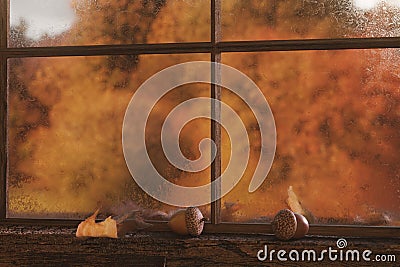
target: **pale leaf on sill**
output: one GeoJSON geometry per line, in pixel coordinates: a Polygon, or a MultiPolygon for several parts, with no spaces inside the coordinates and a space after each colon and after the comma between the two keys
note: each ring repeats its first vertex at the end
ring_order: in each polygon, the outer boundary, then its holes
{"type": "Polygon", "coordinates": [[[116,238],[118,237],[117,228],[117,222],[109,216],[104,221],[97,223],[95,221],[99,211],[98,209],[95,213],[86,219],[78,225],[76,233],[76,237],[105,237],[116,238]]]}

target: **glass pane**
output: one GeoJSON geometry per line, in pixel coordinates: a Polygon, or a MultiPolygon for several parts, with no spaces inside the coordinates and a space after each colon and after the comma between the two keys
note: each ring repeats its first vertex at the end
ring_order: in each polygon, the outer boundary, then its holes
{"type": "Polygon", "coordinates": [[[400,2],[391,0],[321,0],[317,1],[305,0],[301,1],[295,0],[271,0],[267,1],[247,0],[223,0],[222,9],[222,31],[223,40],[263,40],[329,38],[376,37],[389,37],[400,36],[400,2]]]}
{"type": "Polygon", "coordinates": [[[210,41],[210,5],[208,0],[161,0],[139,1],[130,0],[124,1],[96,0],[59,0],[55,1],[43,0],[10,0],[10,19],[9,46],[14,47],[45,46],[72,45],[117,44],[182,42],[210,41]]]}
{"type": "MultiPolygon", "coordinates": [[[[280,209],[289,208],[306,215],[311,222],[326,224],[400,225],[400,165],[399,161],[400,137],[400,62],[400,50],[396,49],[368,50],[316,51],[282,52],[242,53],[223,54],[223,62],[237,68],[247,74],[258,86],[269,103],[275,118],[277,141],[275,157],[270,172],[259,189],[252,193],[248,193],[248,187],[260,155],[260,129],[251,110],[235,95],[224,89],[222,96],[223,100],[239,113],[247,129],[250,142],[250,157],[246,171],[238,185],[227,195],[223,198],[223,220],[228,221],[251,222],[269,222],[280,209]]],[[[225,167],[229,159],[230,147],[234,146],[227,137],[223,135],[223,163],[225,167]]],[[[256,92],[241,92],[252,95],[256,92]]]]}
{"type": "MultiPolygon", "coordinates": [[[[82,57],[29,58],[8,59],[9,76],[8,81],[8,142],[7,217],[52,218],[81,218],[99,207],[104,214],[125,212],[129,209],[143,209],[149,218],[164,218],[177,208],[156,201],[139,188],[129,172],[124,158],[122,141],[122,125],[128,104],[138,87],[150,76],[167,67],[175,64],[193,60],[208,60],[210,55],[205,54],[172,55],[114,56],[82,57]]],[[[194,84],[179,86],[168,93],[156,103],[148,103],[152,108],[146,127],[146,149],[154,166],[164,178],[179,185],[194,186],[208,183],[210,179],[210,167],[198,173],[183,171],[171,165],[163,154],[160,138],[163,122],[172,109],[182,102],[194,97],[210,97],[210,88],[208,84],[194,84]]],[[[210,136],[210,120],[196,119],[187,123],[180,132],[179,143],[183,154],[191,160],[199,157],[199,141],[210,136]]],[[[205,206],[201,209],[207,215],[210,206],[205,206]]],[[[194,112],[190,108],[186,107],[183,112],[194,112]]],[[[133,154],[139,159],[146,156],[133,154]]],[[[142,100],[147,104],[145,95],[142,100]]]]}

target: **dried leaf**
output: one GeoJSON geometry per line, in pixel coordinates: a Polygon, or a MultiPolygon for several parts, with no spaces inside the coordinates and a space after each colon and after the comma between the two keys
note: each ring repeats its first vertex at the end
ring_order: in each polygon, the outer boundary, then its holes
{"type": "Polygon", "coordinates": [[[95,213],[86,219],[78,225],[76,233],[76,237],[105,237],[116,238],[118,237],[117,232],[117,223],[113,218],[112,220],[111,216],[105,219],[104,221],[97,223],[95,221],[99,211],[98,209],[95,213]]]}
{"type": "Polygon", "coordinates": [[[289,186],[288,190],[288,194],[287,203],[289,207],[293,212],[298,213],[306,217],[309,223],[314,223],[315,221],[315,216],[308,210],[302,205],[294,191],[292,186],[289,186]]]}

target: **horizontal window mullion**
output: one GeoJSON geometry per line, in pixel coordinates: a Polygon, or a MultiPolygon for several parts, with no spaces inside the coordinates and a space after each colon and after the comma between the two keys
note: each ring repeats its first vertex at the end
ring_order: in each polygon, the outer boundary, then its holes
{"type": "Polygon", "coordinates": [[[40,57],[63,56],[77,56],[112,55],[147,54],[167,54],[190,53],[206,53],[211,51],[211,43],[207,42],[199,42],[197,43],[177,43],[155,44],[143,44],[121,45],[104,45],[82,46],[70,46],[48,47],[34,47],[1,49],[0,53],[5,55],[7,57],[40,57]]]}
{"type": "Polygon", "coordinates": [[[400,37],[390,37],[388,38],[357,38],[335,39],[321,39],[287,40],[257,41],[244,41],[222,42],[218,43],[218,49],[222,52],[243,52],[266,51],[285,51],[308,50],[325,50],[348,49],[361,49],[384,48],[400,48],[400,37]]]}
{"type": "MultiPolygon", "coordinates": [[[[45,47],[13,48],[0,49],[0,53],[8,57],[26,57],[71,56],[107,55],[140,54],[165,54],[188,53],[209,53],[214,48],[210,42],[198,42],[196,43],[177,43],[155,44],[110,45],[76,46],[45,47]]],[[[392,37],[388,38],[360,38],[338,39],[321,39],[287,40],[257,41],[242,41],[222,42],[218,43],[216,47],[219,52],[241,52],[264,51],[285,51],[308,50],[325,50],[348,49],[396,48],[400,48],[400,37],[392,37]]]]}

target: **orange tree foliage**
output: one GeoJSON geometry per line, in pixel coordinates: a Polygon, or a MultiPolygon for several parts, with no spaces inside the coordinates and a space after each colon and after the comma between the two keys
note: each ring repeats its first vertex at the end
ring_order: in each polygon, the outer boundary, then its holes
{"type": "MultiPolygon", "coordinates": [[[[242,181],[223,201],[239,204],[242,208],[236,211],[232,220],[246,220],[261,216],[270,216],[285,205],[286,189],[291,185],[307,207],[318,216],[342,218],[367,217],[371,210],[399,212],[399,169],[395,152],[399,150],[399,94],[400,80],[395,58],[399,57],[397,50],[350,51],[279,52],[223,54],[223,62],[235,67],[249,75],[262,90],[270,104],[276,120],[278,139],[276,157],[270,174],[260,190],[252,194],[247,193],[248,182],[258,159],[259,131],[251,113],[235,96],[224,91],[223,100],[232,105],[244,120],[252,142],[251,160],[242,181]]],[[[121,128],[124,112],[130,98],[143,81],[158,71],[175,63],[193,60],[209,60],[209,55],[192,54],[188,55],[148,55],[14,59],[10,60],[9,113],[10,211],[21,214],[25,212],[88,212],[96,207],[130,199],[153,208],[157,203],[141,192],[134,183],[125,165],[121,145],[121,128]]],[[[208,41],[210,32],[209,21],[209,3],[202,1],[101,1],[76,1],[72,3],[77,15],[76,24],[67,32],[57,38],[43,40],[43,44],[114,44],[193,41],[208,41]]],[[[355,14],[347,11],[351,1],[320,1],[317,6],[313,1],[223,1],[222,21],[225,39],[321,38],[368,35],[366,19],[381,21],[374,15],[384,11],[383,5],[374,12],[364,14],[359,23],[353,24],[355,14]]],[[[199,174],[182,173],[172,167],[160,152],[160,128],[165,117],[174,106],[190,97],[209,96],[208,86],[193,85],[168,95],[156,106],[149,121],[147,138],[149,153],[158,170],[176,183],[186,185],[206,184],[209,179],[209,170],[199,174]]],[[[200,139],[209,136],[209,122],[202,122],[186,129],[181,138],[183,153],[193,159],[199,156],[197,146],[200,139]]],[[[230,147],[229,139],[223,134],[223,159],[226,166],[230,147]]],[[[30,43],[23,37],[24,26],[20,25],[18,41],[30,43]]]]}
{"type": "MultiPolygon", "coordinates": [[[[384,67],[389,62],[381,62],[373,56],[384,51],[363,51],[268,52],[255,54],[231,54],[224,57],[224,62],[240,69],[254,79],[269,102],[276,121],[277,133],[277,151],[274,163],[270,173],[260,191],[245,195],[239,193],[246,191],[255,165],[250,166],[242,181],[225,200],[229,202],[248,203],[263,203],[258,209],[247,210],[243,217],[255,217],[259,213],[273,215],[276,210],[285,207],[286,191],[292,184],[305,205],[317,215],[323,217],[349,218],[366,217],[378,209],[396,212],[398,208],[399,168],[396,152],[400,146],[398,129],[400,122],[395,110],[398,110],[398,89],[400,85],[396,72],[391,71],[384,67]],[[371,74],[365,70],[372,66],[376,66],[371,74]],[[390,76],[385,79],[376,79],[383,76],[390,76]]],[[[235,106],[240,109],[252,136],[256,134],[250,112],[240,105],[235,106]]],[[[398,58],[398,51],[390,50],[391,58],[398,58]]],[[[256,162],[258,154],[255,146],[252,163],[256,162]]],[[[231,102],[232,96],[225,94],[224,101],[231,102]]]]}

